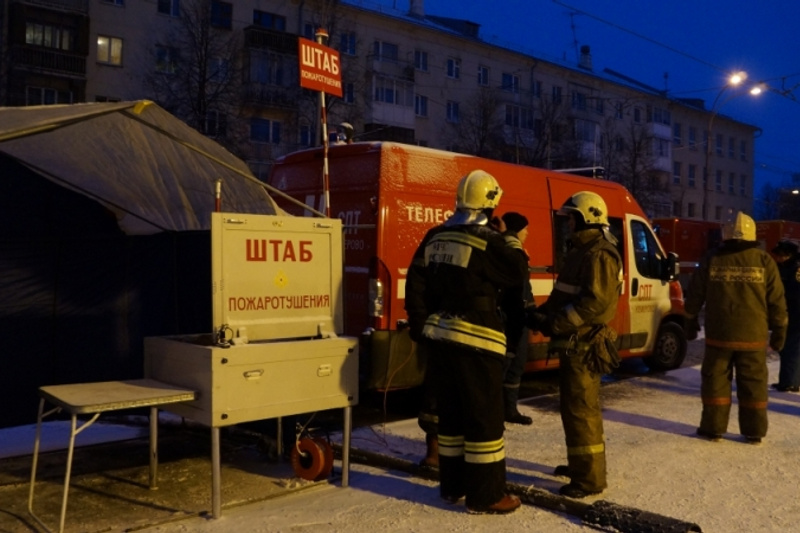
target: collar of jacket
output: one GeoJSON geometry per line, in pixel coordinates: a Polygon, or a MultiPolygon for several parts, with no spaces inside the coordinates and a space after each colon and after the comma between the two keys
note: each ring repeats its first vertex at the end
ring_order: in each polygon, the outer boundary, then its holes
{"type": "Polygon", "coordinates": [[[754,241],[734,240],[723,241],[719,248],[719,254],[726,254],[737,253],[746,250],[759,247],[761,243],[754,241]]]}
{"type": "Polygon", "coordinates": [[[574,246],[579,246],[598,239],[602,238],[602,230],[595,228],[587,228],[574,233],[570,236],[570,240],[574,246]]]}

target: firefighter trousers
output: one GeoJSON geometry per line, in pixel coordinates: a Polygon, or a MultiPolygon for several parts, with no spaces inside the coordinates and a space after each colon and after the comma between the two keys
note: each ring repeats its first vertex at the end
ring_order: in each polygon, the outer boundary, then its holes
{"type": "Polygon", "coordinates": [[[700,430],[705,433],[720,435],[726,433],[731,409],[732,379],[735,373],[739,424],[741,434],[750,437],[765,437],[768,428],[767,411],[768,389],[768,374],[765,349],[753,351],[738,351],[706,345],[704,358],[701,368],[702,384],[701,382],[702,412],[700,430]]]}
{"type": "Polygon", "coordinates": [[[438,425],[440,492],[444,498],[466,496],[466,505],[470,507],[485,507],[497,502],[505,496],[506,471],[504,442],[503,391],[503,362],[501,358],[453,343],[432,340],[429,345],[429,371],[433,372],[431,378],[436,394],[436,406],[438,413],[438,425]]]}
{"type": "Polygon", "coordinates": [[[600,400],[600,385],[601,375],[590,372],[579,355],[569,355],[565,352],[559,352],[560,370],[560,409],[567,449],[570,483],[588,492],[599,492],[607,488],[606,471],[606,461],[603,424],[600,400]]]}

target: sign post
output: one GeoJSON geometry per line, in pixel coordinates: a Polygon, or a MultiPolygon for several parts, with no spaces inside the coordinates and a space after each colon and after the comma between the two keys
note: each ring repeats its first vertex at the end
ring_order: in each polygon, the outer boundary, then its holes
{"type": "Polygon", "coordinates": [[[324,45],[328,37],[328,33],[322,28],[316,28],[316,43],[307,39],[299,38],[299,61],[300,83],[301,87],[319,91],[320,113],[323,149],[323,188],[326,216],[330,218],[329,176],[328,163],[328,151],[329,143],[328,139],[325,97],[326,92],[341,97],[342,91],[340,65],[340,59],[337,51],[324,45]]]}

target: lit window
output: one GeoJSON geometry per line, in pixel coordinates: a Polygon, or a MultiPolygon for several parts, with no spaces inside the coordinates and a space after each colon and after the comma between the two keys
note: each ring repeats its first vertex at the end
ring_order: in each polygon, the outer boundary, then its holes
{"type": "Polygon", "coordinates": [[[97,36],[97,62],[112,65],[122,65],[122,39],[105,36],[97,36]]]}

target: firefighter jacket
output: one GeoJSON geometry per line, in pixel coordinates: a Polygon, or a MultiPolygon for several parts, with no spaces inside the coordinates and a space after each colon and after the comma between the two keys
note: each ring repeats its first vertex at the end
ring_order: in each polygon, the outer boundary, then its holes
{"type": "Polygon", "coordinates": [[[776,263],[767,253],[760,249],[757,242],[737,240],[727,240],[719,247],[710,251],[701,261],[691,279],[685,304],[685,311],[689,319],[696,317],[705,303],[705,336],[707,345],[730,350],[753,351],[763,349],[768,338],[772,349],[780,350],[785,342],[787,326],[787,315],[784,289],[776,263]]]}
{"type": "Polygon", "coordinates": [[[800,255],[796,254],[777,265],[781,279],[784,286],[787,311],[789,319],[794,327],[800,324],[800,255]]]}
{"type": "Polygon", "coordinates": [[[587,340],[594,326],[608,323],[615,315],[622,286],[622,261],[616,246],[606,238],[606,232],[596,228],[589,228],[574,233],[570,239],[572,247],[566,256],[554,288],[549,297],[538,312],[546,316],[544,331],[554,337],[570,337],[577,334],[577,340],[587,340]]]}
{"type": "Polygon", "coordinates": [[[417,249],[407,274],[405,306],[409,319],[412,339],[423,337],[430,339],[452,342],[504,357],[506,352],[504,325],[498,306],[499,291],[518,284],[527,271],[527,263],[520,260],[519,252],[507,246],[501,234],[489,226],[471,225],[441,226],[430,229],[417,249]]]}

